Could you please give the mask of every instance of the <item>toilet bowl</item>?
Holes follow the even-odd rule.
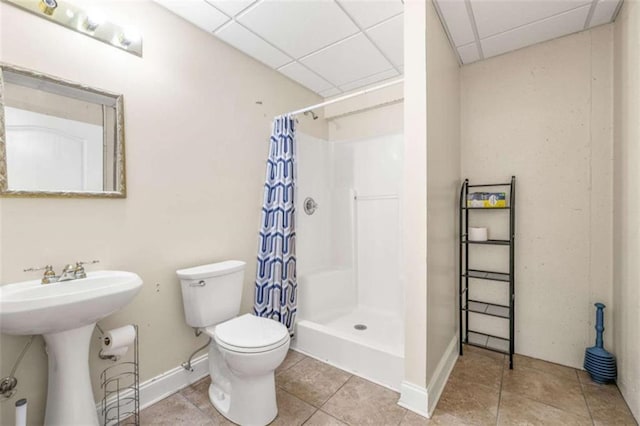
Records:
[[[287,328],[275,321],[247,314],[204,330],[212,339],[209,350],[209,364],[212,381],[209,391],[210,400],[218,411],[233,422],[243,425],[264,425],[269,423],[277,416],[277,408],[275,392],[274,370],[283,362],[289,348],[290,340]]]
[[[244,271],[244,262],[229,261],[176,271],[181,283],[186,320],[189,325],[200,329],[211,338],[209,346],[209,371],[212,382],[209,388],[209,398],[214,407],[226,418],[237,424],[251,426],[262,426],[271,422],[277,415],[274,372],[284,359],[289,348],[290,340],[288,329],[277,321],[248,314],[238,316]]]

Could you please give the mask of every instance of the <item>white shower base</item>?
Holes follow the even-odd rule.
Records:
[[[404,335],[402,318],[388,313],[364,307],[358,307],[350,311],[320,321],[300,320],[296,326],[296,336],[292,342],[292,349],[392,389],[398,391],[404,374]],[[353,327],[358,324],[366,325],[366,330],[358,330]]]

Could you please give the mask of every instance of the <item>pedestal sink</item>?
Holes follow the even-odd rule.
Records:
[[[142,279],[134,273],[119,271],[99,271],[88,273],[86,278],[49,284],[41,284],[40,280],[27,281],[0,286],[0,331],[7,334],[20,335],[42,334],[46,343],[48,358],[48,389],[45,419],[45,425],[98,425],[95,403],[90,378],[88,361],[90,340],[96,322],[110,315],[129,303],[142,287]]]

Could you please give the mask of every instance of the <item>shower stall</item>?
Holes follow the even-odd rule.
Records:
[[[299,133],[297,139],[297,193],[296,218],[298,297],[298,318],[293,348],[308,355],[398,391],[403,377],[404,352],[403,293],[400,282],[400,194],[403,146],[403,135],[390,135],[362,140],[344,141],[326,141]]]

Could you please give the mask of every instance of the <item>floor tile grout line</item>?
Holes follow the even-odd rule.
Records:
[[[350,377],[332,394],[327,398],[327,400],[322,403],[318,409],[320,410],[338,393],[355,375],[348,373]],[[345,424],[347,422],[339,418],[337,419],[341,421]],[[328,414],[335,418],[338,418],[336,417],[334,416],[329,413],[326,414]],[[340,370],[343,371],[345,370]]]
[[[342,423],[343,423],[347,424],[345,422],[330,414],[324,411],[319,408],[317,408],[315,412],[307,419],[305,421],[303,424],[303,426],[308,423],[311,418],[312,417],[318,412],[320,412]]]
[[[309,422],[309,421],[319,410],[318,408],[314,407],[315,408],[316,408],[314,412],[306,419],[304,421],[301,425],[303,426]]]
[[[502,395],[504,380],[504,378],[506,358],[503,355],[502,364],[502,371],[500,383],[499,396],[496,415],[496,426],[498,426],[499,422],[500,414],[500,410]]]
[[[352,374],[345,371],[346,370],[341,370],[348,374],[349,374],[349,376],[347,380],[332,394],[330,396],[327,400],[323,402],[321,406],[318,408],[321,408],[332,398],[352,379],[356,376]]]
[[[547,406],[553,408],[557,410],[563,411],[573,415],[585,418],[584,416],[576,412],[560,406],[556,405],[555,406],[555,402],[544,401],[538,398],[532,396],[524,395],[518,395],[519,397],[527,399]],[[541,370],[528,369],[538,372]],[[580,387],[580,392],[582,396],[582,388],[582,387]],[[591,416],[589,413],[589,418],[591,421]]]
[[[581,393],[585,402],[585,404],[587,408],[591,422],[592,425],[595,425],[595,423],[591,409],[591,408],[588,402],[585,394],[585,390],[582,382],[578,373],[578,372],[577,368],[575,371],[576,377],[580,386]]]
[[[531,400],[555,409],[577,416],[584,417],[576,412],[563,407],[557,406],[552,403],[535,398],[530,396],[520,395],[520,397]],[[589,414],[589,419],[593,426],[594,422],[589,405],[586,400],[586,397],[584,393],[584,388],[577,369],[569,367],[566,367],[571,369],[575,375],[575,379],[577,380],[581,395],[582,395],[585,402],[586,407]],[[550,372],[545,370],[532,367],[524,367],[525,370],[533,371],[539,373],[545,373],[555,377],[558,377]],[[560,377],[560,380],[568,379],[569,378],[564,378]]]
[[[617,392],[618,397],[623,403],[626,408],[628,414],[632,417],[635,422],[636,426],[639,424],[629,407],[628,403],[622,395],[617,383],[607,385],[603,385],[593,382],[594,381],[584,383],[580,377],[579,372],[585,370],[576,370],[583,394],[586,400],[586,395],[585,390],[590,386],[594,386],[598,387],[603,386],[614,386]],[[593,418],[593,414],[591,412],[591,408],[587,400],[586,401],[588,409],[592,418]],[[595,419],[593,419],[593,423],[595,424]]]
[[[302,425],[306,424],[319,410],[320,409],[315,407],[311,406],[316,409],[302,422]],[[278,409],[278,413],[279,415],[279,411]]]
[[[279,374],[283,372],[288,370],[296,365],[302,361],[306,358],[308,358],[307,356],[296,351],[293,351],[294,352],[301,355],[301,358],[296,361],[292,364],[288,366],[288,367],[277,372],[276,374]],[[291,351],[293,350],[289,350]]]
[[[181,389],[179,392],[183,398],[184,398],[208,419],[212,419],[215,417],[211,417],[205,410],[201,408],[193,401],[186,395],[183,394]],[[206,395],[208,398],[208,389],[211,384],[211,382],[208,387],[207,385],[207,390]],[[197,383],[205,379],[201,379],[200,381],[196,382]],[[193,384],[188,387],[195,385]],[[185,387],[183,390],[186,389]],[[195,393],[195,389],[194,392],[192,393]]]
[[[178,393],[183,398],[192,406],[206,418],[209,420],[213,420],[215,418],[213,417],[212,417],[206,412],[202,409],[194,402],[188,397],[182,393],[182,390],[179,391],[175,393]]]
[[[310,403],[299,397],[295,395],[283,388],[279,386],[275,386],[280,389],[280,391],[285,393],[294,398],[312,407],[315,410],[308,416],[310,417],[306,418],[302,424],[303,425],[308,422],[315,413],[320,410],[318,407],[316,407]],[[278,415],[279,413],[280,409],[278,407]]]

